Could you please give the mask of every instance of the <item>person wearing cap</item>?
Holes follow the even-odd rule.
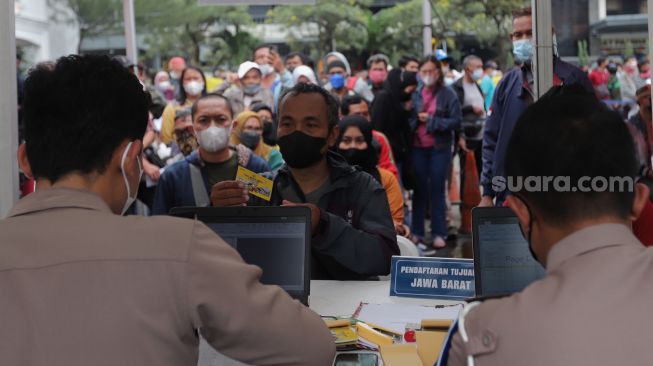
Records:
[[[300,65],[295,68],[293,72],[293,84],[302,83],[308,83],[317,84],[317,80],[314,71],[309,67],[304,65]]]
[[[345,67],[345,82],[349,90],[351,90],[365,99],[371,104],[374,99],[374,95],[365,81],[362,79],[353,75],[349,62],[343,54],[338,52],[329,52],[324,59],[324,64],[327,65],[327,75],[328,73],[328,65],[334,61],[340,61]],[[329,82],[325,85],[325,89],[331,91],[332,87]]]
[[[230,102],[234,111],[234,115],[237,115],[248,109],[251,105],[262,102],[268,105],[273,105],[273,95],[269,88],[262,87],[262,73],[258,64],[250,61],[246,61],[239,66],[238,71],[239,82],[230,86],[225,92],[224,95]]]
[[[382,54],[375,54],[370,57],[367,61],[367,65],[368,69],[369,79],[371,86],[371,90],[375,97],[379,92],[383,90],[384,83],[388,76],[389,59],[386,55]]]
[[[484,75],[480,83],[480,87],[482,92],[485,97],[485,110],[489,112],[494,93],[496,86],[494,82],[494,78],[497,72],[498,66],[495,61],[491,60],[487,60],[484,66]]]
[[[173,136],[173,140],[171,143],[171,157],[166,162],[166,166],[170,166],[178,161],[182,160],[198,148],[198,143],[193,129],[191,113],[191,108],[183,108],[175,111],[175,124]]]
[[[183,71],[186,67],[185,59],[179,56],[175,56],[170,59],[168,63],[168,71],[170,75],[170,80],[172,84],[175,89],[175,93],[174,98],[177,99],[182,88],[181,81],[181,75]]]
[[[329,77],[329,82],[324,88],[332,94],[340,101],[346,96],[351,95],[355,95],[355,92],[349,88],[347,81],[348,76],[346,66],[342,61],[336,60],[328,64],[327,69],[327,73]]]

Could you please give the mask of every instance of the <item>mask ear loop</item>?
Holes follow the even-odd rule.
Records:
[[[124,181],[127,189],[127,194],[128,200],[131,196],[131,190],[128,179],[127,178],[127,174],[125,170],[124,166],[128,152],[129,151],[131,147],[133,142],[131,140],[126,147],[122,155],[121,162],[121,167],[123,178]]]
[[[518,195],[513,193],[513,195],[521,201],[526,207],[529,214],[528,233],[526,236],[520,224],[519,226],[521,233],[522,231],[522,236],[526,239],[528,244],[529,250],[534,259],[539,263],[541,263],[532,247],[532,229],[533,215],[529,205],[526,200]]]

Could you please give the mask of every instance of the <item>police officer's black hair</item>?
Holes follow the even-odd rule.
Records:
[[[46,178],[53,183],[69,173],[78,172],[83,174],[104,173],[116,150],[126,140],[142,140],[148,123],[148,109],[151,102],[149,94],[145,91],[136,76],[126,69],[117,61],[105,56],[88,55],[84,56],[73,55],[60,58],[54,63],[38,64],[26,78],[22,110],[25,127],[26,151],[34,178]]]
[[[515,192],[517,196],[528,201],[529,206],[540,213],[545,220],[557,225],[563,225],[584,219],[592,219],[611,216],[625,219],[629,217],[634,197],[634,186],[625,185],[623,190],[616,184],[614,192],[589,192],[573,191],[581,177],[606,177],[625,177],[634,181],[638,175],[639,165],[633,139],[619,114],[609,110],[592,95],[577,85],[554,87],[535,103],[528,107],[518,120],[509,142],[506,157],[506,177],[569,177],[571,192],[557,192],[553,184],[549,184],[548,191],[529,192],[526,188]],[[583,190],[591,184],[585,181]]]

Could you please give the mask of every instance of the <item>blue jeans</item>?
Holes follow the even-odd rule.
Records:
[[[425,234],[425,215],[427,204],[427,200],[429,200],[431,209],[431,232],[434,240],[438,235],[446,240],[447,234],[447,227],[446,220],[447,214],[446,195],[446,182],[452,158],[451,146],[443,148],[413,148],[411,155],[417,179],[417,186],[414,193],[413,200],[413,208],[411,229],[413,234],[418,237],[424,238]]]

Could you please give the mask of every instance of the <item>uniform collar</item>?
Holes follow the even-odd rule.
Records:
[[[613,246],[630,245],[637,245],[641,246],[641,244],[628,227],[621,224],[602,224],[584,228],[569,235],[554,245],[548,255],[547,268],[547,272],[551,272],[562,265],[569,260],[589,252]]]
[[[112,212],[107,203],[103,200],[98,195],[87,190],[83,190],[64,188],[45,188],[37,191],[20,200],[10,211],[8,217],[14,217],[38,212],[52,209],[71,208],[76,208],[100,211],[108,213]]]

